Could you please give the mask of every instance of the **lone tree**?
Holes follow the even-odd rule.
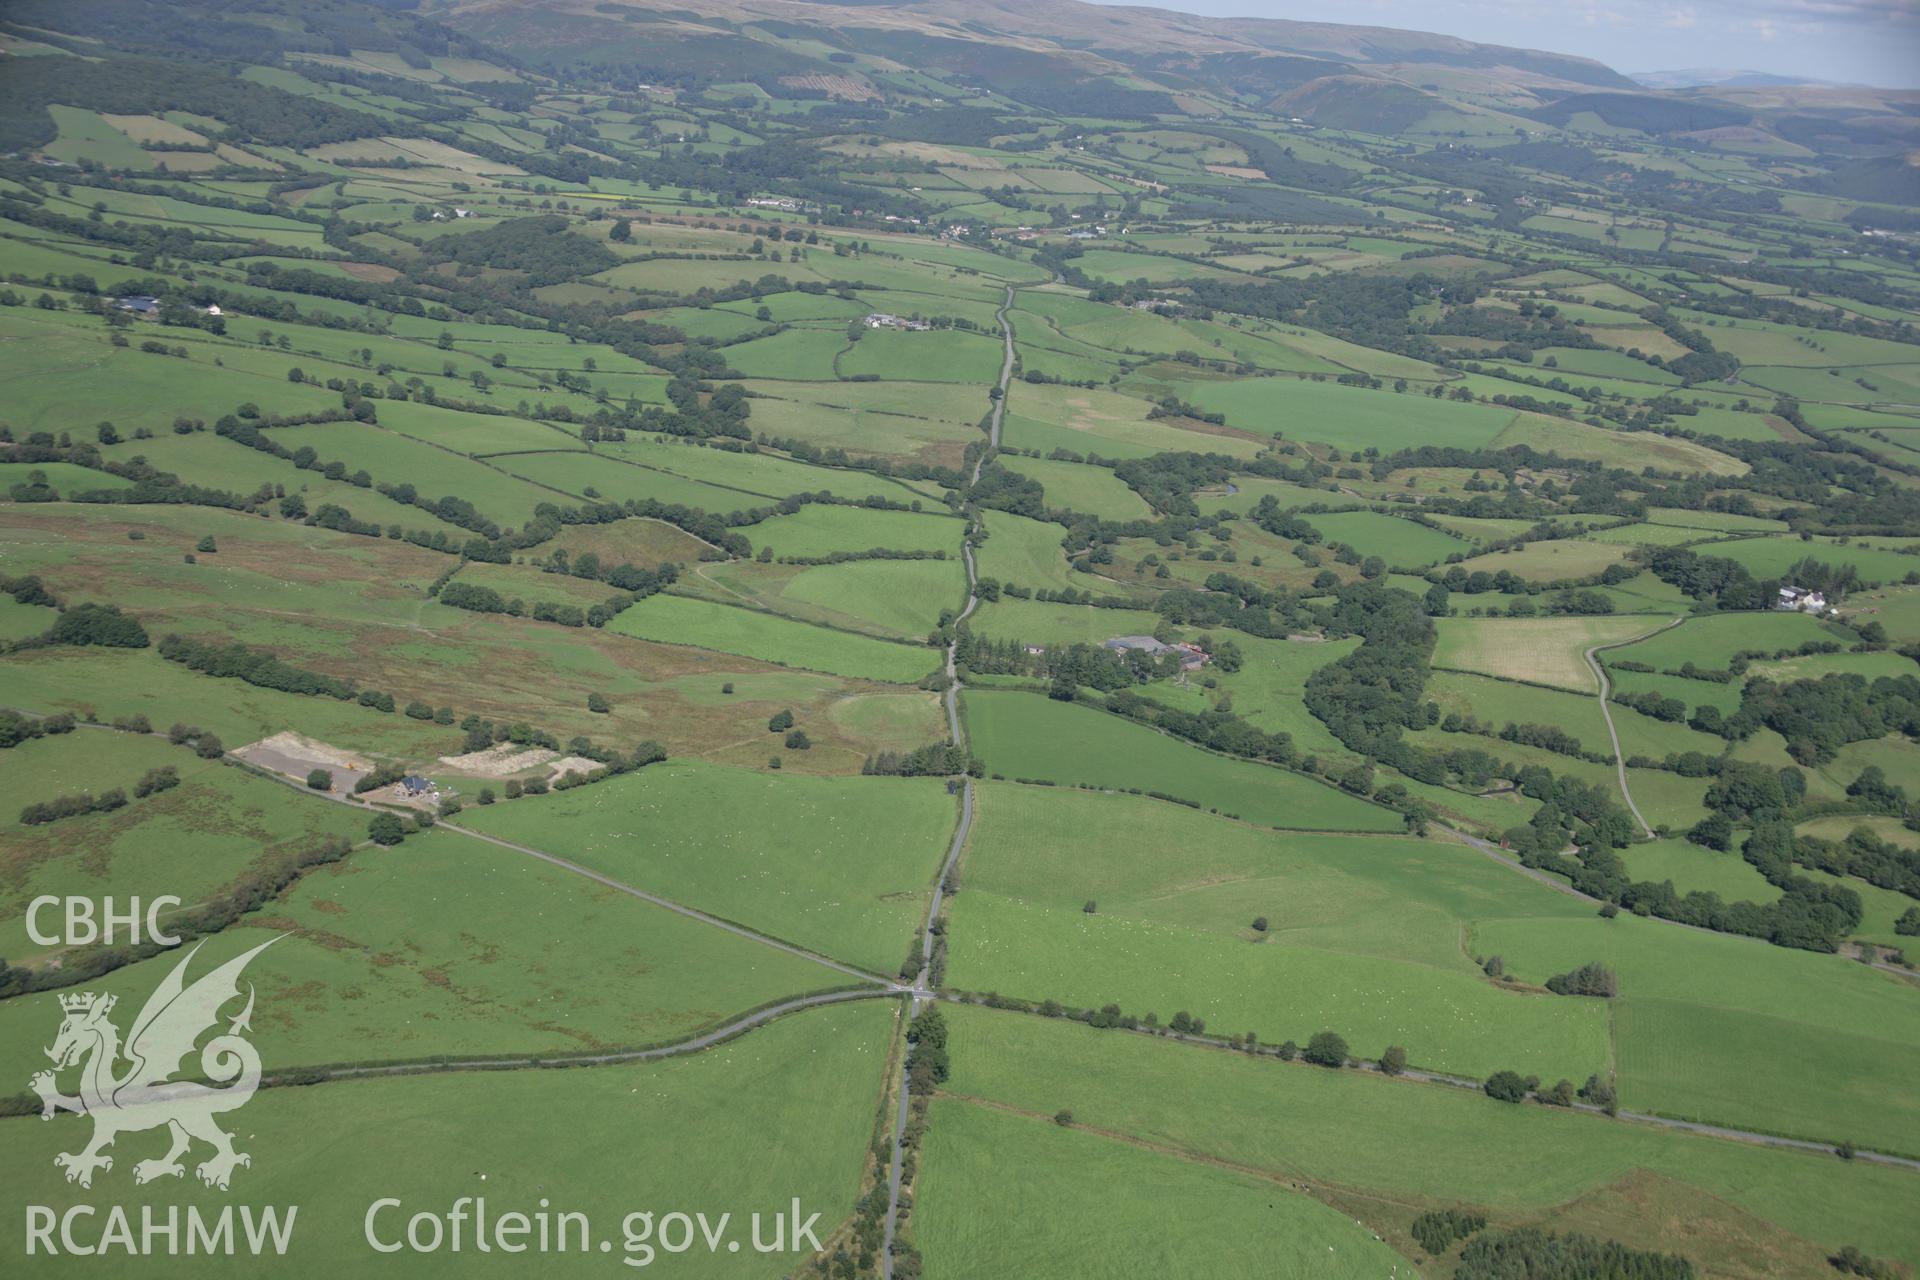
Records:
[[[317,791],[330,791],[332,787],[332,777],[329,771],[323,768],[313,768],[306,777],[306,786]]]
[[[1343,1067],[1347,1060],[1349,1052],[1347,1041],[1336,1033],[1324,1031],[1312,1036],[1301,1057],[1313,1064],[1334,1068]]]
[[[1545,984],[1548,990],[1560,995],[1612,998],[1617,994],[1618,986],[1616,974],[1597,960],[1570,972],[1553,976]]]
[[[369,837],[375,843],[382,846],[391,846],[399,844],[406,834],[405,827],[396,815],[384,812],[375,816],[369,823]]]
[[[595,692],[589,694],[587,700],[587,707],[590,712],[605,714],[611,712],[611,705],[608,699],[601,693]]]
[[[1406,1051],[1402,1046],[1395,1045],[1387,1047],[1379,1062],[1381,1072],[1390,1076],[1398,1076],[1404,1073],[1407,1063]]]
[[[1497,1100],[1509,1103],[1518,1103],[1524,1100],[1529,1090],[1526,1080],[1515,1072],[1508,1070],[1503,1070],[1495,1073],[1487,1079],[1483,1086],[1486,1095]]]
[[[771,717],[768,722],[768,732],[781,732],[790,728],[794,725],[795,717],[790,709],[783,709]]]

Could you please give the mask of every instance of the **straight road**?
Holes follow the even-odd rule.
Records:
[[[963,777],[961,816],[933,890],[922,936],[920,971],[909,991],[908,1018],[918,1014],[923,1003],[941,998],[928,985],[934,946],[933,924],[939,917],[948,880],[969,835],[974,809],[974,780]],[[903,1138],[909,1115],[909,1084],[903,1052],[888,1178],[889,1204],[884,1224],[881,1260],[884,1280],[894,1280],[893,1247],[897,1228],[904,1157]],[[989,426],[989,448],[977,458],[970,477],[977,483],[988,454],[999,447],[1015,353],[1009,313],[1014,301],[1014,289],[1009,284],[997,313],[1003,339],[1003,358]],[[956,664],[956,640],[948,644],[945,660],[947,687],[943,696],[952,743],[961,744],[961,732],[957,714],[957,698],[960,687]],[[971,542],[962,542],[969,594],[955,624],[968,618],[977,607],[977,569]]]

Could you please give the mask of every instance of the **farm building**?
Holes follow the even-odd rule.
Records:
[[[1198,669],[1212,662],[1211,655],[1199,646],[1189,643],[1165,644],[1150,636],[1135,635],[1116,637],[1103,642],[1103,647],[1114,652],[1141,651],[1156,657],[1169,654],[1178,656],[1183,670],[1190,671]]]
[[[1823,593],[1784,584],[1778,591],[1777,609],[1820,615],[1831,611]]]
[[[1171,647],[1150,636],[1135,635],[1111,638],[1103,642],[1103,647],[1116,652],[1124,652],[1130,650],[1139,650],[1156,655],[1169,651]]]
[[[906,318],[888,313],[872,313],[863,318],[865,325],[871,329],[889,328],[913,331],[927,331],[933,327],[925,321]]]

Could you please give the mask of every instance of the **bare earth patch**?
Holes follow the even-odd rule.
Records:
[[[533,769],[557,759],[557,753],[544,748],[527,748],[512,744],[500,744],[481,751],[439,758],[440,763],[460,773],[487,778],[503,778]]]
[[[314,769],[324,769],[332,776],[332,791],[350,795],[356,783],[373,770],[368,761],[333,746],[291,731],[284,731],[233,751],[235,756],[257,766],[303,782]]]

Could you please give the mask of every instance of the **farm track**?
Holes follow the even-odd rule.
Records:
[[[1649,840],[1655,838],[1655,833],[1638,808],[1631,794],[1627,777],[1625,758],[1609,706],[1610,682],[1597,656],[1600,652],[1637,643],[1677,627],[1686,620],[1677,618],[1661,627],[1631,639],[1589,647],[1584,653],[1584,660],[1596,678],[1601,712],[1608,731],[1614,755],[1620,789],[1628,809]]]

